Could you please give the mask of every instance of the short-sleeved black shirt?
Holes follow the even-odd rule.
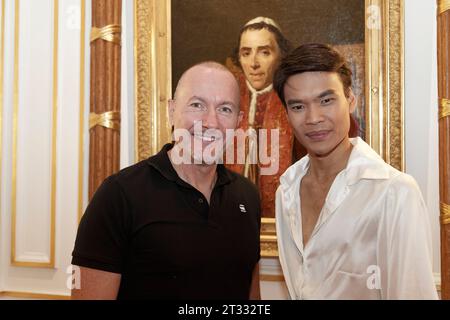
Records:
[[[260,222],[260,200],[256,187],[245,178],[228,170],[222,165],[217,166],[218,178],[210,199],[210,205],[200,192],[179,178],[166,153],[173,146],[168,144],[156,155],[125,169],[107,178],[99,188],[88,206],[79,226],[71,264],[122,274],[118,299],[248,299],[253,269],[260,258],[259,236]]]

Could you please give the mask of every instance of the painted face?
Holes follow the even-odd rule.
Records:
[[[244,32],[241,37],[239,51],[239,60],[244,72],[246,78],[254,89],[261,90],[272,84],[274,73],[280,61],[280,50],[276,41],[274,34],[267,29],[264,28],[259,30],[255,30],[249,29]]]
[[[289,77],[284,87],[285,100],[287,105],[288,118],[293,128],[296,137],[302,145],[304,145],[310,155],[321,156],[325,156],[331,153],[344,139],[348,139],[348,134],[350,125],[349,114],[354,111],[356,104],[356,100],[351,89],[348,97],[345,96],[342,82],[337,73],[329,72],[306,72]]]
[[[202,152],[207,148],[211,149],[218,148],[225,148],[226,140],[226,129],[236,129],[243,114],[239,110],[239,88],[232,74],[223,70],[202,66],[197,66],[188,71],[184,76],[177,89],[175,100],[171,100],[169,104],[169,115],[171,123],[174,127],[175,136],[180,131],[187,133],[187,139],[190,139],[191,146],[191,150],[194,160],[203,158],[197,152]],[[201,146],[201,150],[193,150],[194,146]],[[214,156],[220,156],[216,152]]]

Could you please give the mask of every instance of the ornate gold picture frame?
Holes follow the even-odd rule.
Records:
[[[366,141],[390,164],[400,170],[404,170],[404,83],[403,74],[404,66],[403,41],[404,35],[403,0],[365,0],[365,69]],[[166,143],[170,141],[170,130],[167,109],[167,102],[171,95],[172,70],[171,63],[171,12],[170,1],[160,0],[135,0],[135,97],[136,101],[135,136],[136,161],[144,159],[156,153]],[[263,218],[261,233],[261,256],[266,257],[278,257],[275,218]]]

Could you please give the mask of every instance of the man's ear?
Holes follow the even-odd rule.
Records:
[[[168,101],[168,105],[169,123],[172,128],[174,125],[173,116],[175,109],[175,100],[171,99],[169,100]]]
[[[355,111],[357,104],[357,100],[355,95],[354,94],[352,89],[350,87],[349,89],[349,93],[347,99],[349,103],[349,113],[353,113]]]

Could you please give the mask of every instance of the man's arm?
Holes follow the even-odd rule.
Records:
[[[260,300],[261,298],[260,290],[259,273],[259,263],[257,263],[253,271],[252,280],[250,290],[249,300]]]
[[[385,212],[380,221],[379,236],[379,241],[377,250],[378,260],[381,276],[381,291],[383,299],[438,299],[433,277],[431,232],[428,213],[419,188],[411,176],[400,176],[390,187],[388,191],[388,200],[385,208]]]
[[[84,267],[80,267],[80,289],[72,289],[71,296],[71,300],[116,300],[121,280],[121,274],[113,273]]]

